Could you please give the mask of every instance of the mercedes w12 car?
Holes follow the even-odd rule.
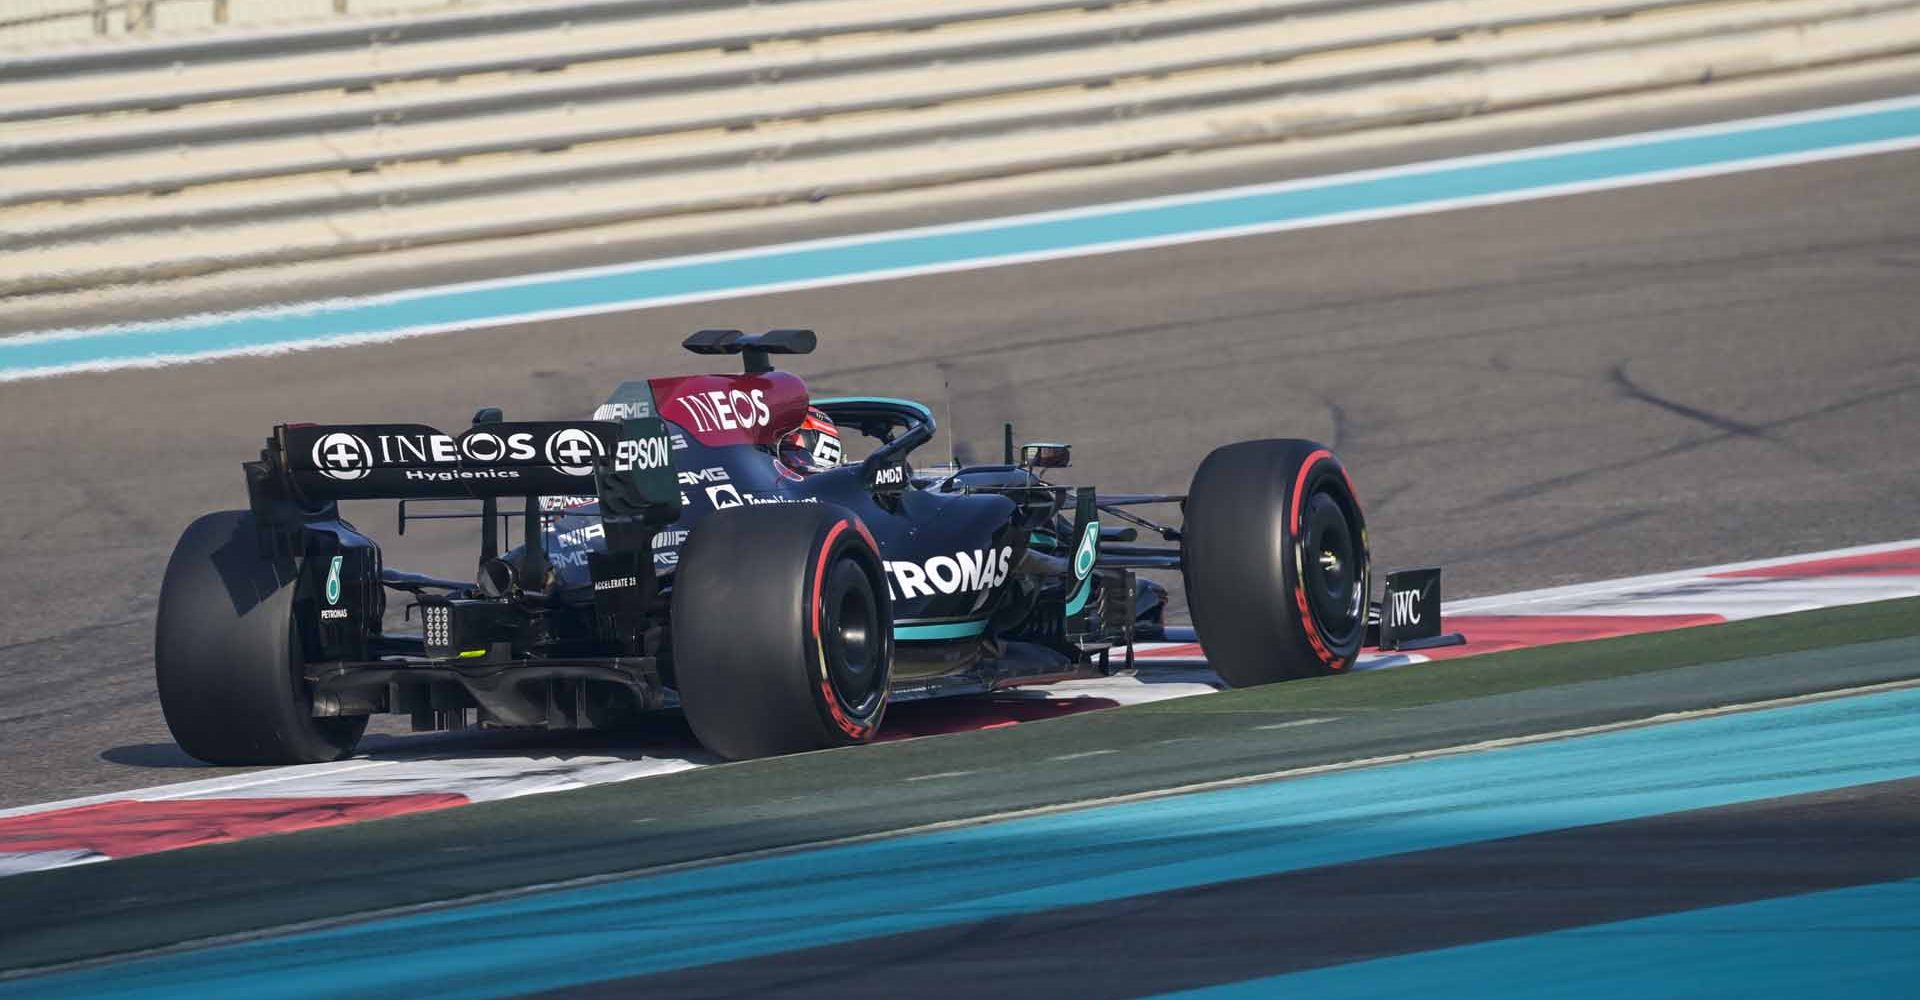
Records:
[[[730,759],[752,758],[864,742],[876,736],[890,700],[956,696],[1107,673],[1130,666],[1135,640],[1162,636],[1166,590],[1139,573],[1179,571],[1206,660],[1234,687],[1346,670],[1367,641],[1420,641],[1438,629],[1437,571],[1421,571],[1387,601],[1387,621],[1369,622],[1370,561],[1364,518],[1347,473],[1330,449],[1299,439],[1230,443],[1205,457],[1185,494],[1121,494],[1053,483],[1072,451],[1055,443],[1014,448],[1009,426],[1000,464],[916,469],[913,454],[936,435],[933,411],[914,401],[873,397],[812,399],[800,377],[773,369],[772,356],[813,351],[810,330],[696,332],[684,345],[699,356],[738,355],[745,371],[624,382],[589,421],[515,422],[485,408],[458,434],[416,424],[281,425],[245,469],[249,507],[204,515],[185,530],[166,569],[156,625],[155,666],[163,714],[183,750],[217,764],[313,763],[349,755],[374,713],[408,714],[416,731],[491,726],[568,729],[624,726],[676,706],[705,748]],[[476,579],[452,580],[387,568],[378,544],[340,516],[340,500],[399,499],[399,519],[471,517],[479,529]],[[793,468],[780,450],[811,415],[869,439],[860,459]],[[388,616],[390,592],[407,601],[402,623]]]

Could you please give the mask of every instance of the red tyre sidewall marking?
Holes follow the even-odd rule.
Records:
[[[893,652],[893,642],[891,608],[891,599],[886,572],[884,568],[880,569],[881,586],[876,592],[876,599],[881,603],[882,617],[885,626],[882,662],[890,664]],[[878,558],[880,551],[880,546],[862,520],[856,515],[852,522],[855,529],[866,542],[871,552]],[[878,730],[880,716],[885,710],[885,703],[883,703],[870,730]]]
[[[827,567],[833,553],[836,538],[854,522],[840,520],[831,527],[822,541],[813,579],[810,619],[817,659],[818,689],[824,703],[837,726],[848,736],[855,739],[864,739],[872,735],[876,727],[870,724],[863,724],[849,717],[841,706],[839,696],[833,691],[824,644],[824,609],[822,603],[822,590]],[[858,526],[859,534],[866,535],[864,526]]]
[[[1302,464],[1294,482],[1290,498],[1289,531],[1292,536],[1296,569],[1293,589],[1302,627],[1313,651],[1330,669],[1339,670],[1345,666],[1340,657],[1334,656],[1321,636],[1312,616],[1304,583],[1305,540],[1302,536],[1301,503],[1304,486],[1315,467],[1323,460],[1332,461],[1345,479],[1344,469],[1334,460],[1331,452],[1325,449],[1313,451]]]

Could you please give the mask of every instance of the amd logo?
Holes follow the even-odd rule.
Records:
[[[997,587],[1008,578],[1012,547],[1003,545],[997,552],[991,549],[957,552],[950,556],[935,556],[922,563],[906,561],[886,561],[885,565],[895,597],[901,599],[978,591]]]
[[[720,430],[748,430],[765,425],[772,419],[764,389],[743,390],[732,389],[693,393],[679,397],[675,400],[694,420],[697,429],[704,433]]]
[[[907,478],[905,467],[897,464],[880,467],[875,473],[873,482],[875,486],[902,486],[906,484]]]

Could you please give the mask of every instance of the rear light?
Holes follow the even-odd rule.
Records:
[[[525,613],[507,601],[455,599],[443,597],[424,597],[421,602],[424,647],[427,655],[437,659],[476,659],[488,656],[498,645],[505,644],[509,650],[515,645],[525,622]]]

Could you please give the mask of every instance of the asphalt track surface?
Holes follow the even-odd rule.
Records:
[[[1408,219],[428,338],[378,346],[8,384],[0,394],[0,545],[8,571],[0,577],[0,806],[213,775],[174,749],[154,701],[149,650],[156,587],[174,537],[198,513],[244,502],[238,466],[275,422],[407,420],[457,427],[481,404],[527,419],[582,416],[620,379],[695,369],[677,340],[700,326],[811,326],[823,332],[821,352],[790,364],[821,394],[898,394],[932,402],[962,455],[991,456],[1004,418],[1025,438],[1074,442],[1077,478],[1117,489],[1180,490],[1207,448],[1233,439],[1285,435],[1317,438],[1341,450],[1367,503],[1371,541],[1383,566],[1445,565],[1450,596],[1466,596],[1907,537],[1920,522],[1920,258],[1920,154],[1905,153]],[[388,504],[351,511],[390,544],[389,564],[464,575],[473,549],[463,532],[420,529],[392,540]]]

